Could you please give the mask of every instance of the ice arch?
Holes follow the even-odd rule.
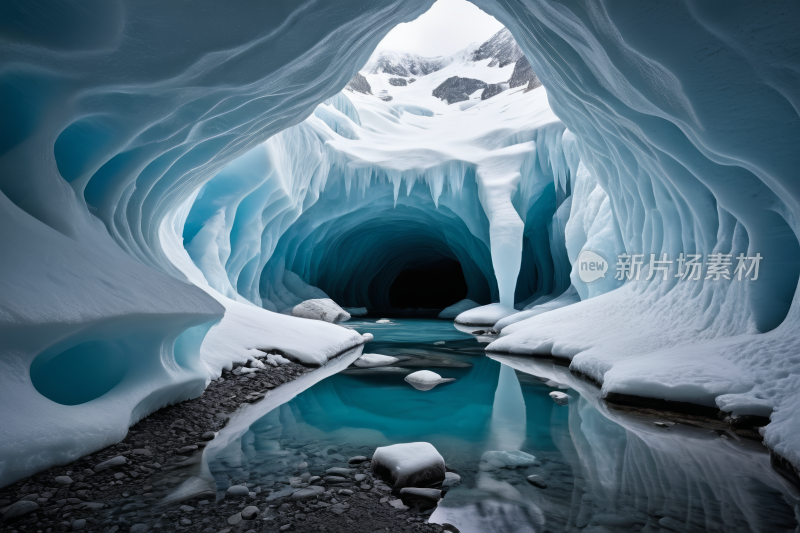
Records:
[[[69,460],[122,437],[129,421],[198,390],[213,371],[190,372],[173,363],[175,339],[185,330],[228,317],[208,334],[214,346],[224,346],[218,335],[260,295],[249,282],[227,295],[211,287],[172,234],[183,235],[183,219],[200,187],[228,163],[277,132],[299,123],[323,100],[336,94],[393,25],[413,18],[431,5],[431,1],[237,3],[236,8],[208,1],[190,12],[170,3],[120,1],[106,4],[85,18],[82,2],[62,2],[57,31],[52,31],[47,2],[35,9],[9,8],[0,27],[0,104],[4,118],[0,140],[0,239],[7,256],[0,266],[2,440],[4,444],[1,484],[51,464]],[[688,287],[662,282],[630,284],[609,293],[574,283],[586,301],[518,323],[494,348],[527,353],[542,351],[573,358],[573,366],[603,382],[605,390],[681,397],[741,413],[772,414],[765,442],[795,465],[799,464],[798,431],[797,295],[798,233],[798,107],[796,27],[800,6],[791,1],[768,4],[699,2],[622,4],[608,1],[475,0],[511,30],[549,94],[552,107],[576,138],[584,173],[576,171],[564,245],[572,261],[584,246],[608,252],[759,252],[774,259],[763,264],[762,284],[702,283]],[[120,335],[153,335],[148,358],[160,361],[142,387],[119,388],[82,406],[58,406],[36,392],[27,373],[36,356],[68,339],[96,340],[105,323],[121,324]],[[342,337],[307,348],[323,357],[360,340]],[[206,288],[213,298],[186,283],[186,279]],[[35,454],[21,443],[42,442]],[[294,217],[291,201],[279,209]]]

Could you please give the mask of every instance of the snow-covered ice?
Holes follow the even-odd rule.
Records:
[[[380,354],[366,353],[356,360],[353,364],[358,367],[365,368],[381,367],[390,365],[399,361],[400,359],[390,356]]]
[[[431,390],[436,386],[443,383],[454,381],[456,380],[453,378],[443,378],[438,374],[434,372],[426,370],[422,370],[411,373],[403,379],[418,390],[425,391]]]
[[[479,306],[480,304],[468,299],[464,299],[446,308],[439,313],[438,318],[447,319],[454,319],[463,312]]]
[[[426,487],[445,480],[445,462],[443,458],[432,444],[425,442],[416,442],[412,443],[403,443],[377,448],[372,458],[372,472],[382,478],[396,490],[406,487]]]
[[[327,297],[322,299],[313,299],[304,301],[293,307],[291,312],[294,317],[304,318],[333,323],[343,322],[350,319],[351,315],[332,300]]]

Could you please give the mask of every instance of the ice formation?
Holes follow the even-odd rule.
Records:
[[[408,375],[403,379],[418,390],[427,391],[432,389],[440,384],[448,382],[455,381],[454,378],[445,378],[434,372],[427,370],[419,370]]]
[[[800,465],[800,374],[797,285],[800,272],[798,154],[800,94],[792,73],[798,69],[796,29],[800,6],[790,1],[721,7],[712,3],[630,3],[534,0],[514,5],[487,0],[473,2],[506,25],[544,87],[526,92],[523,86],[449,105],[431,96],[432,90],[453,75],[499,86],[511,80],[516,64],[475,57],[476,45],[405,86],[391,85],[389,72],[368,73],[354,85],[365,92],[341,91],[390,28],[429,9],[432,0],[341,1],[307,7],[288,2],[209,4],[198,10],[128,1],[62,5],[56,29],[47,11],[9,7],[0,34],[0,104],[4,114],[0,143],[0,243],[7,252],[0,266],[0,441],[0,485],[120,440],[130,423],[166,404],[197,394],[225,366],[249,360],[254,347],[319,364],[364,342],[365,337],[340,326],[278,314],[307,300],[329,297],[344,307],[387,308],[387,288],[401,270],[447,257],[460,262],[472,301],[531,313],[517,322],[510,314],[489,350],[570,358],[572,367],[603,384],[603,391],[688,401],[740,414],[771,416],[764,442],[795,465]],[[678,266],[625,283],[609,275],[588,284],[580,279],[578,256],[588,249],[614,265],[617,255],[731,254],[734,269],[738,254],[763,257],[759,280],[675,279]]]

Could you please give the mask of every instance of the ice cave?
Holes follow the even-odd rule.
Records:
[[[0,532],[272,532],[591,533],[800,532],[800,179],[790,177],[800,166],[800,7],[797,1],[470,0],[268,1],[0,0],[0,243]]]

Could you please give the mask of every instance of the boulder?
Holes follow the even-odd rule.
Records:
[[[426,487],[445,481],[445,460],[429,442],[416,442],[414,443],[406,443],[377,448],[372,459],[371,468],[373,474],[390,484],[396,491],[406,487]]]
[[[303,318],[323,321],[331,323],[337,323],[349,320],[352,316],[343,309],[331,299],[311,299],[303,302],[295,306],[291,312],[292,316]]]
[[[423,512],[436,507],[441,497],[441,490],[430,488],[405,487],[399,491],[400,498],[404,504],[419,512]]]
[[[23,517],[39,510],[40,506],[35,502],[27,500],[21,500],[6,508],[3,514],[3,520],[8,521]]]
[[[235,485],[228,488],[226,492],[226,497],[241,498],[245,498],[249,496],[249,490],[246,486],[242,485]]]

